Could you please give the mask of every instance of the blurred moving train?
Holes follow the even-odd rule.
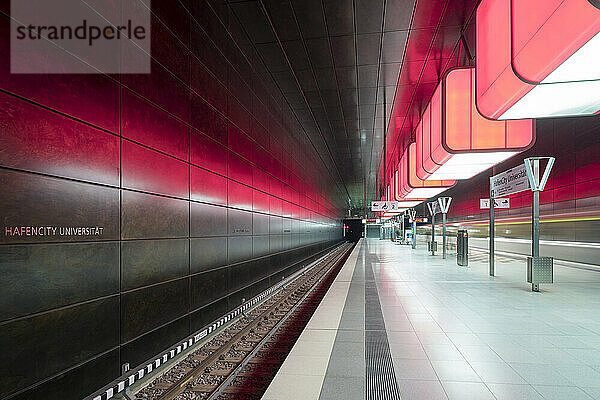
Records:
[[[556,214],[541,217],[540,231],[541,231],[540,250],[541,256],[551,256],[558,260],[587,264],[600,267],[600,212],[596,211]],[[531,254],[531,217],[523,215],[513,216],[495,217],[495,251],[525,256]],[[470,219],[461,221],[454,220],[447,224],[447,239],[450,249],[456,248],[456,230],[465,229],[469,232],[469,248],[483,249],[487,251],[489,243],[489,219]],[[431,236],[431,224],[420,224],[417,229],[418,241],[422,242],[429,241]],[[439,216],[436,220],[436,240],[440,247],[442,231]]]

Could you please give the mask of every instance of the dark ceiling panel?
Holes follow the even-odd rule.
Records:
[[[383,0],[355,0],[355,2],[356,30],[358,34],[373,33],[382,31],[383,5]]]
[[[256,46],[261,55],[261,56],[267,67],[271,73],[287,71],[289,70],[289,68],[279,44],[275,42],[265,43],[257,44]]]
[[[359,103],[360,105],[369,104],[375,104],[376,95],[377,89],[376,87],[362,87],[360,88],[359,89]]]
[[[312,64],[314,68],[321,68],[333,66],[333,62],[329,45],[329,42],[327,38],[317,38],[315,39],[309,39],[305,40],[309,56]]]
[[[327,32],[324,17],[322,5],[320,0],[292,0],[292,5],[298,21],[302,34],[305,39],[323,37],[327,37]]]
[[[324,0],[325,13],[329,34],[334,36],[337,35],[350,35],[354,34],[354,25],[353,0]]]
[[[380,80],[379,84],[383,86],[395,85],[398,81],[399,71],[401,63],[390,63],[388,64],[381,64]]]
[[[305,50],[303,42],[299,40],[293,40],[295,41],[282,42],[285,52],[290,62],[294,67],[294,69],[299,70],[309,69],[310,67],[309,59],[308,55]]]
[[[333,90],[337,89],[336,82],[336,77],[333,68],[320,68],[315,70],[315,74],[317,81],[318,87],[322,90]]]
[[[363,65],[358,67],[358,82],[359,86],[364,87],[370,87],[375,86],[377,82],[378,66],[376,65]]]
[[[242,3],[238,3],[230,4],[236,15],[247,29],[248,35],[253,43],[259,43],[274,42],[275,40],[274,36],[260,5],[258,2],[246,2]]]
[[[275,27],[278,36],[280,41],[300,40],[300,33],[297,27],[291,5],[288,1],[274,0],[264,0],[265,6]]]
[[[380,61],[383,63],[402,62],[404,54],[405,47],[408,36],[408,31],[394,31],[392,32],[385,32],[383,35],[382,60]]]
[[[415,0],[387,0],[386,3],[384,31],[401,30],[408,30],[411,24],[411,20],[415,4]]]
[[[338,85],[339,89],[343,89],[356,88],[357,83],[356,72],[356,67],[344,67],[342,68],[336,68],[336,72]]]
[[[331,47],[333,54],[334,60],[336,67],[354,66],[356,63],[356,58],[354,38],[351,34],[346,36],[338,36],[330,38],[331,43]]]
[[[358,65],[362,65],[377,64],[379,60],[380,46],[381,38],[381,34],[374,33],[376,34],[367,34],[357,35],[357,53]]]

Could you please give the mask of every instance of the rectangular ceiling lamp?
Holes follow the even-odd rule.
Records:
[[[476,10],[476,46],[477,106],[482,115],[495,120],[586,115],[597,114],[600,109],[600,0],[483,0]]]
[[[417,175],[417,143],[411,143],[402,157],[398,165],[398,169],[396,172],[395,183],[396,191],[395,193],[396,199],[411,200],[424,200],[435,196],[443,192],[456,184],[456,180],[444,180],[440,181],[430,180],[422,180]]]
[[[445,180],[468,179],[530,147],[535,142],[535,125],[532,119],[512,121],[495,121],[482,117],[475,106],[475,67],[460,67],[451,69],[443,76],[430,101],[417,128],[416,134],[417,148],[417,176],[423,180]]]

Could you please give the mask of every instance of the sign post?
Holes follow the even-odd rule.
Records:
[[[404,244],[405,242],[405,214],[404,212],[400,215],[401,221],[401,242],[399,243]]]
[[[412,227],[411,236],[411,241],[412,249],[416,249],[416,211],[414,208],[410,208],[412,209],[408,210]]]
[[[450,197],[441,197],[439,198],[438,199],[439,207],[442,213],[443,219],[442,231],[443,237],[443,259],[446,259],[446,226],[447,214],[452,198]]]
[[[431,241],[429,247],[429,251],[431,251],[431,255],[435,257],[435,252],[437,247],[437,243],[435,240],[435,215],[438,211],[437,206],[438,208],[438,203],[436,202],[429,202],[431,203],[427,203],[427,206],[432,219],[431,224],[432,222],[432,236]]]
[[[490,189],[489,216],[490,214],[489,221],[489,276],[495,276],[495,223],[494,219],[495,199],[493,191],[490,185]]]
[[[553,283],[553,259],[550,257],[540,257],[539,251],[540,229],[539,212],[540,192],[544,190],[546,183],[555,160],[553,157],[531,157],[524,160],[525,164],[526,172],[533,195],[532,214],[532,256],[528,258],[528,280],[532,285],[532,291],[539,292],[539,283]],[[540,160],[547,160],[545,171],[540,179]]]

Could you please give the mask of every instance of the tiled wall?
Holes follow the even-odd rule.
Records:
[[[226,6],[200,1],[152,1],[152,73],[148,75],[10,75],[8,8],[3,1],[0,18],[0,37],[3,55],[0,67],[0,229],[0,399],[78,399],[118,377],[122,363],[135,366],[291,273],[302,261],[342,239],[338,212],[322,190],[328,187],[326,176],[303,133]],[[29,236],[26,228],[15,236],[13,228],[25,227],[50,227],[45,235]],[[64,231],[69,227],[93,227],[92,235]]]
[[[489,177],[522,163],[524,158],[534,156],[554,156],[556,160],[545,189],[540,196],[540,211],[542,216],[558,222],[542,224],[542,239],[596,242],[600,241],[600,222],[597,218],[600,214],[600,116],[574,118],[542,119],[536,121],[536,143],[532,148],[489,170],[468,181],[459,181],[457,186],[445,192],[443,196],[450,195],[453,199],[448,216],[451,221],[487,220],[490,212],[479,208],[479,198],[489,198]],[[511,209],[505,210],[496,209],[496,216],[500,219],[508,217],[523,217],[526,221],[531,219],[532,191],[526,191],[509,196]],[[530,238],[530,224],[524,225],[517,224],[495,233],[500,236]],[[481,233],[487,235],[487,227],[483,226]]]

